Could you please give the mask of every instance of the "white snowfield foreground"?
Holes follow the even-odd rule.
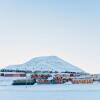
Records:
[[[77,85],[68,85],[64,84],[58,85],[36,85],[38,84],[31,86],[0,86],[0,100],[100,100],[100,84],[89,84],[87,85],[88,84],[81,85],[83,84]]]

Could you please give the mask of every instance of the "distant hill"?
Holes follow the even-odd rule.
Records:
[[[6,67],[6,69],[15,70],[25,70],[38,71],[36,70],[43,71],[52,71],[65,72],[65,71],[72,72],[84,72],[84,71],[77,67],[63,60],[56,56],[44,56],[42,57],[38,57],[34,58],[27,62],[23,64],[15,65],[11,65]]]

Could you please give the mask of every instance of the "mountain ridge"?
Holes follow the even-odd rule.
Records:
[[[15,69],[22,70],[31,70],[32,71],[39,70],[48,71],[46,70],[50,71],[54,71],[63,72],[67,71],[72,72],[85,72],[79,68],[78,67],[71,64],[67,62],[56,56],[40,56],[42,57],[37,57],[33,58],[30,60],[22,64],[14,65],[7,66],[4,68],[9,69],[17,70]]]

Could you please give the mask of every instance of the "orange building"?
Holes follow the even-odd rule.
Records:
[[[84,84],[93,83],[93,79],[73,79],[72,82],[74,84]]]

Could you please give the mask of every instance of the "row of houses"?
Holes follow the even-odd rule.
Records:
[[[1,71],[0,73],[0,77],[20,77],[25,78],[25,76],[27,80],[35,80],[34,83],[37,82],[35,83],[42,84],[63,84],[69,82],[71,82],[73,84],[88,84],[96,82],[99,82],[100,84],[100,75],[98,74],[90,75],[92,74],[82,73],[68,72],[69,73],[65,72],[67,73],[62,72],[64,73],[60,72],[62,73],[55,72],[57,73],[54,72],[54,73],[50,71],[44,71],[46,72],[42,71],[36,71],[28,73],[27,73],[23,71],[22,73],[22,71],[20,72],[10,71],[6,72],[8,71],[4,72],[6,71]],[[17,82],[23,82],[21,81],[19,81],[19,79]],[[24,82],[26,82],[26,81],[22,81]],[[16,82],[15,80],[14,81]]]
[[[100,83],[100,74],[95,74],[81,73],[49,73],[43,74],[45,73],[41,73],[39,74],[38,72],[37,77],[38,75],[42,77],[40,78],[41,77],[37,78],[37,83],[42,84],[61,84],[65,83],[70,82],[73,84],[90,84],[96,82]],[[31,75],[34,76],[34,73]],[[34,78],[33,76],[32,78]]]
[[[75,76],[75,72],[73,76],[71,72],[71,74],[69,73],[58,73],[54,74],[56,73],[52,74],[54,73],[50,74],[46,74],[42,73],[38,74],[40,73],[36,74],[33,73],[31,78],[34,79],[35,78],[37,83],[40,84],[63,84],[69,82],[71,82],[73,84],[87,84],[95,82],[94,81],[93,77],[89,74],[84,73],[86,74],[80,74],[80,77],[78,72],[78,77],[76,74]]]
[[[0,76],[3,77],[26,77],[26,73],[22,72],[0,72]]]
[[[93,79],[73,79],[72,82],[72,84],[88,84],[93,83]]]

